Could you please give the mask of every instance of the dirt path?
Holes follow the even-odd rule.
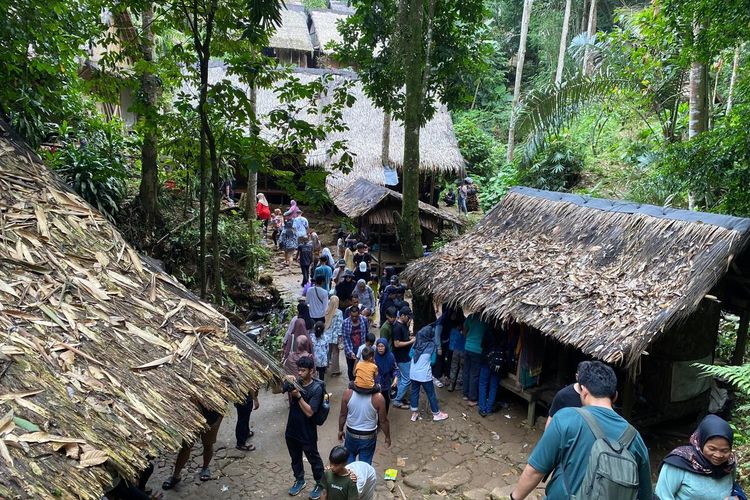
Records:
[[[398,479],[391,494],[385,481],[378,481],[378,499],[411,498],[486,498],[494,488],[514,484],[534,444],[540,435],[541,419],[537,429],[530,429],[525,425],[526,405],[500,390],[500,396],[511,400],[510,408],[482,419],[474,408],[468,408],[458,391],[451,393],[444,389],[437,389],[441,407],[451,418],[435,424],[426,413],[423,420],[413,423],[409,419],[410,412],[393,408],[390,415],[393,446],[387,450],[379,439],[373,465],[381,479],[386,468],[399,469]],[[204,483],[198,480],[202,449],[197,445],[176,489],[164,493],[164,499],[197,499],[288,498],[287,490],[293,481],[284,436],[288,407],[286,397],[265,392],[260,395],[260,408],[251,415],[251,427],[256,434],[250,441],[258,448],[254,452],[245,452],[234,449],[234,428],[236,421],[236,409],[229,407],[216,443],[216,452],[211,468],[213,479]],[[326,381],[329,392],[333,393],[331,414],[325,425],[319,428],[319,450],[326,463],[329,450],[337,443],[337,414],[346,382],[345,377],[331,377]],[[272,261],[275,283],[285,296],[290,298],[299,293],[300,272],[295,268],[291,273],[284,270],[281,257],[277,253]],[[158,460],[149,485],[155,492],[161,491],[161,484],[171,473],[174,456]],[[306,498],[313,485],[310,469],[306,466],[308,488],[296,498]]]

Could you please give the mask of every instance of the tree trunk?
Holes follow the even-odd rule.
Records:
[[[740,58],[740,44],[735,49],[732,70],[728,92],[727,102],[726,107],[725,113],[728,115],[731,111],[733,103],[734,91],[736,83]]]
[[[735,348],[732,355],[731,364],[738,366],[744,364],[744,358],[747,346],[748,336],[748,328],[750,321],[750,312],[743,310],[739,316],[739,322],[737,331]]]
[[[424,0],[407,0],[401,4],[406,10],[402,18],[405,23],[401,28],[403,38],[401,55],[404,61],[405,81],[404,138],[403,166],[402,170],[403,182],[402,191],[403,197],[401,217],[396,224],[403,255],[408,261],[421,257],[423,253],[421,242],[421,232],[418,203],[419,195],[420,131],[422,119],[424,92],[423,94],[424,62],[422,45],[424,34]]]
[[[390,166],[390,141],[391,119],[391,114],[385,110],[383,120],[382,140],[381,161],[382,166]]]
[[[199,112],[201,124],[200,135],[200,156],[199,165],[200,173],[199,208],[199,256],[198,267],[200,291],[200,298],[205,300],[207,289],[206,256],[206,200],[207,196],[206,175],[206,146],[208,126],[206,103],[207,99],[208,77],[208,59],[201,56],[200,65],[200,82],[199,105]]]
[[[158,216],[158,117],[157,101],[160,87],[158,78],[149,69],[154,60],[154,44],[153,23],[154,15],[152,2],[147,2],[141,12],[142,24],[142,33],[140,47],[141,56],[144,63],[144,69],[140,77],[141,100],[143,105],[142,121],[143,129],[143,141],[141,151],[141,176],[139,190],[139,202],[142,212],[144,228],[150,237],[153,233]]]
[[[249,228],[252,233],[250,237],[254,236],[253,225],[257,217],[256,206],[256,198],[258,187],[258,172],[248,168],[248,182],[246,196],[246,202],[245,213]],[[250,130],[251,135],[256,133],[257,95],[257,88],[252,80],[250,87],[251,119]]]
[[[688,135],[690,139],[707,130],[708,113],[707,106],[707,65],[700,61],[693,61],[691,64],[689,88],[689,124]]]
[[[587,31],[589,42],[591,42],[596,33],[597,17],[597,0],[591,0],[590,8],[588,18],[588,26]],[[585,75],[591,75],[593,72],[593,57],[592,52],[588,44],[587,45],[584,52],[583,67],[583,71]]]
[[[582,9],[582,13],[580,25],[578,32],[583,33],[585,29],[586,31],[587,25],[587,17],[588,7],[587,9],[588,4],[587,0],[583,0]]]
[[[213,198],[211,220],[211,227],[213,286],[214,304],[222,305],[222,290],[220,244],[220,237],[218,229],[219,215],[222,196],[221,191],[221,183],[219,173],[219,167],[216,149],[216,143],[214,137],[213,132],[209,127],[207,131],[207,137],[209,149],[211,165],[211,176],[213,191]]]
[[[508,163],[512,162],[513,158],[515,142],[515,118],[516,110],[520,97],[522,74],[526,48],[526,43],[533,0],[524,0],[524,7],[522,17],[521,34],[517,59],[514,90],[509,128],[509,135],[507,151],[507,159]]]
[[[559,85],[561,83],[564,66],[565,57],[569,27],[570,16],[572,4],[572,0],[566,0],[560,43],[557,68],[555,78],[555,84]]]

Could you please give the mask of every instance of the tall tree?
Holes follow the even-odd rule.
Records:
[[[741,45],[738,44],[735,48],[729,87],[728,92],[726,108],[725,112],[728,116],[731,112],[733,104],[735,85],[736,86],[741,50]]]
[[[566,49],[569,29],[572,0],[566,0],[565,8],[562,27],[557,67],[555,77],[555,83],[559,85],[561,83],[564,66]]]
[[[140,80],[142,106],[143,132],[143,142],[141,150],[141,179],[139,189],[139,200],[147,233],[151,235],[158,217],[158,110],[157,101],[160,89],[160,82],[152,67],[155,59],[154,48],[154,4],[149,1],[144,5],[141,15],[142,26],[141,41],[141,55],[143,63],[143,68]]]
[[[525,58],[526,46],[531,11],[533,0],[524,0],[524,6],[521,24],[521,30],[519,46],[517,57],[515,80],[513,97],[511,109],[511,118],[509,128],[509,134],[507,150],[507,159],[508,163],[512,162],[514,154],[515,142],[515,126],[514,122],[520,97],[523,67]]]
[[[584,52],[583,65],[583,73],[590,76],[593,72],[593,56],[591,47],[595,34],[596,36],[597,22],[597,6],[598,0],[591,0],[588,18],[588,26],[587,31],[589,43],[588,42]]]

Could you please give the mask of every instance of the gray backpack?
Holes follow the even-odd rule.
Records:
[[[579,489],[574,495],[570,495],[570,490],[563,469],[562,474],[563,483],[567,494],[574,500],[585,499],[634,500],[638,498],[639,488],[639,468],[637,460],[628,448],[638,433],[633,426],[629,425],[618,440],[613,442],[607,438],[591,413],[581,408],[576,408],[596,438],[590,453],[588,465],[584,479]]]

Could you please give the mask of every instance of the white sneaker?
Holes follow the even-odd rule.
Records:
[[[434,385],[438,387],[438,388],[442,388],[444,386],[443,382],[442,382],[438,379],[434,377],[433,376],[433,381]]]
[[[436,414],[433,414],[433,421],[440,421],[448,419],[448,414],[444,412],[441,411]]]

